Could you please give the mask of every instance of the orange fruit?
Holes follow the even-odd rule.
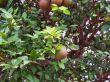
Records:
[[[71,0],[64,0],[63,3],[64,6],[69,6],[73,4],[73,1]]]
[[[51,4],[55,4],[60,5],[62,4],[63,0],[51,0]]]
[[[40,9],[45,10],[47,10],[49,7],[49,1],[47,0],[40,0],[39,3],[39,5]]]
[[[66,58],[68,54],[67,50],[64,48],[62,49],[61,49],[57,55],[55,57],[56,60],[60,60]]]

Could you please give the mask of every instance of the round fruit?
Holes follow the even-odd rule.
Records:
[[[8,2],[8,0],[0,0],[0,7],[6,7],[6,6]]]
[[[47,10],[49,7],[49,1],[47,0],[40,0],[39,3],[39,5],[40,9],[45,10]]]
[[[62,4],[63,0],[51,0],[51,4],[55,4],[60,5]]]
[[[68,53],[65,47],[64,48],[63,47],[55,57],[56,60],[60,60],[66,58],[68,54]]]
[[[69,6],[73,4],[73,1],[71,0],[64,0],[63,3],[64,6]]]

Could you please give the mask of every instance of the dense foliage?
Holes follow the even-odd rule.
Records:
[[[66,2],[55,2],[55,0],[48,1],[44,0],[0,0],[0,56],[0,82],[101,82],[110,81],[110,1],[104,0],[61,0]],[[63,48],[67,48],[61,53],[66,53],[62,56],[58,54]],[[67,4],[68,1],[70,2]]]

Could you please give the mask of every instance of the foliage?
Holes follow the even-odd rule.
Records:
[[[56,4],[49,5],[49,7],[47,10],[43,10],[39,8],[39,1],[37,0],[26,0],[22,1],[18,0],[10,0],[6,3],[2,3],[3,5],[2,7],[1,4],[2,0],[0,0],[0,14],[0,81],[3,82],[59,82],[75,82],[73,81],[82,82],[103,82],[108,79],[110,79],[110,78],[107,77],[110,75],[110,14],[110,1],[104,0],[73,0],[73,5],[67,7],[62,5],[59,6]],[[65,46],[68,52],[68,56],[65,58],[60,60],[56,60],[55,57],[58,53],[64,46]]]

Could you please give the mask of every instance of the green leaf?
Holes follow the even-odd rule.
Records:
[[[3,32],[0,32],[0,36],[3,38],[6,38],[7,36],[7,34]]]
[[[80,64],[82,70],[84,70],[86,68],[85,64]]]
[[[9,64],[0,64],[1,67],[2,65],[4,71],[5,70],[6,70],[11,68],[11,65]]]
[[[71,44],[69,47],[73,50],[78,50],[79,48],[79,46],[74,44]]]
[[[51,62],[51,63],[56,71],[60,70],[59,69],[57,62]]]
[[[0,38],[0,45],[5,45],[9,43],[1,37]]]
[[[30,54],[31,59],[32,58],[36,58],[37,52],[36,54],[36,50],[33,49]]]
[[[63,11],[64,14],[69,15],[70,15],[70,12],[67,7],[63,6],[62,6],[58,8],[60,9],[59,10]]]
[[[14,59],[11,61],[12,67],[13,68],[18,68],[19,64],[23,61],[20,59]]]
[[[76,30],[78,25],[74,24],[75,25],[70,25],[70,27],[74,30]]]
[[[89,0],[82,0],[82,3],[86,4]]]
[[[7,8],[9,8],[9,7],[13,1],[14,0],[8,0],[8,3]]]
[[[56,50],[61,50],[64,46],[65,45],[59,44],[57,45],[56,46]]]
[[[48,79],[49,79],[49,75],[47,74],[45,74],[45,78]]]
[[[103,31],[108,31],[110,28],[110,22],[108,22],[102,26],[101,29]]]
[[[110,6],[109,4],[106,8],[107,12],[110,13]]]
[[[70,80],[68,80],[68,82],[73,82]]]
[[[32,70],[31,68],[33,74],[35,74],[37,70],[38,69],[34,66],[32,66]]]
[[[18,40],[18,34],[17,34],[10,36],[8,39],[8,41],[9,43],[14,42]]]
[[[53,38],[60,38],[61,34],[61,31],[56,28],[57,27],[52,27],[46,26],[46,29],[42,30],[44,31],[39,32],[44,35],[45,38],[51,38],[53,41]]]
[[[13,7],[9,8],[7,12],[12,13],[13,13],[13,8],[11,8]]]
[[[66,62],[67,64],[68,59],[66,58],[64,59],[62,59],[61,62],[65,64]]]
[[[64,12],[63,13],[67,15],[70,15],[70,11],[67,9],[62,11]]]
[[[54,55],[56,53],[55,49],[51,49],[51,51]]]
[[[45,60],[45,58],[46,57],[42,56],[38,58],[36,59],[38,60]]]
[[[94,79],[94,73],[89,72],[89,75],[88,73],[90,80]]]
[[[7,53],[11,56],[16,56],[17,53],[14,51],[10,50],[6,50]]]
[[[27,65],[30,61],[28,60],[24,60],[23,63],[23,65]]]
[[[61,69],[65,69],[65,67],[64,63],[60,62],[58,62],[58,64]]]
[[[0,8],[0,12],[1,10],[4,14],[6,19],[7,18],[10,19],[8,18],[13,18],[13,16],[8,12],[4,9]]]
[[[59,9],[63,11],[69,9],[67,7],[63,6],[59,7]]]
[[[52,11],[55,11],[59,9],[57,5],[55,4],[53,4],[51,5]]]
[[[22,18],[25,19],[27,18],[27,13],[25,11],[22,15]]]
[[[39,82],[39,81],[34,75],[30,74],[29,74],[25,76],[30,82]]]
[[[60,78],[58,78],[59,82],[65,82],[65,80],[63,80]]]

